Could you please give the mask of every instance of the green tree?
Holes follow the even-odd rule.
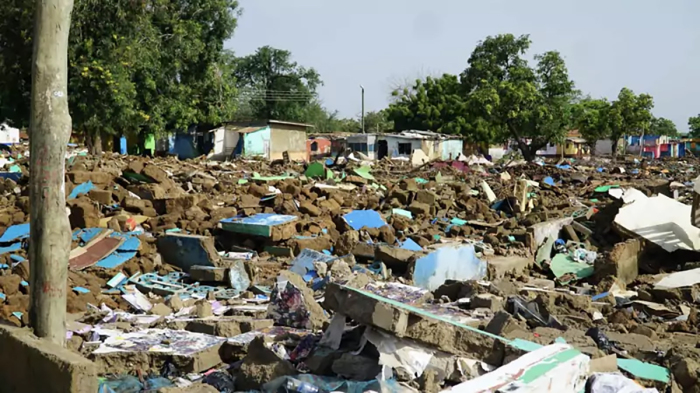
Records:
[[[100,135],[122,132],[162,132],[195,124],[215,123],[231,118],[235,112],[235,87],[233,73],[233,56],[223,50],[223,42],[231,36],[237,23],[238,3],[234,0],[202,0],[195,3],[185,0],[114,1],[76,0],[72,16],[69,52],[69,104],[75,130],[85,133],[93,151],[99,150]],[[10,0],[0,3],[3,18],[0,22],[0,45],[3,55],[0,61],[0,116],[12,120],[14,124],[27,125],[28,118],[33,22],[32,18],[36,0]]]
[[[396,90],[392,93],[396,100],[386,110],[387,120],[393,121],[395,130],[426,130],[451,134],[458,134],[465,135],[467,131],[467,110],[462,87],[457,76],[445,74],[438,78],[428,77],[423,80],[417,80],[412,88],[405,88],[400,91]]]
[[[700,138],[700,115],[697,115],[699,116],[690,117],[688,121],[689,131],[689,137],[694,138]]]
[[[654,107],[653,99],[650,95],[646,94],[635,95],[633,91],[625,87],[620,92],[616,101],[613,102],[610,114],[611,128],[611,138],[613,141],[613,154],[616,155],[618,151],[618,140],[625,135],[643,135],[649,131],[653,116],[650,110]]]
[[[242,118],[246,117],[264,119],[273,119],[291,121],[306,121],[308,107],[315,104],[317,99],[316,88],[322,84],[319,74],[312,68],[306,68],[292,61],[291,52],[266,46],[260,48],[253,54],[237,59],[235,74],[241,94],[240,99],[244,104],[244,109],[240,112],[238,117]]]
[[[365,126],[365,130],[367,133],[378,132],[383,132],[390,131],[394,129],[394,122],[389,119],[388,110],[381,110],[379,111],[372,111],[365,113],[364,120]],[[361,121],[360,123],[360,129],[361,127]]]
[[[562,141],[570,127],[572,120],[572,102],[578,93],[574,87],[574,82],[569,79],[568,72],[564,61],[558,52],[548,52],[535,56],[537,67],[531,68],[522,56],[528,51],[531,41],[527,35],[516,37],[510,33],[487,38],[475,48],[468,62],[470,66],[460,75],[465,91],[469,93],[467,106],[476,117],[470,123],[478,125],[480,132],[490,137],[481,140],[498,139],[504,140],[511,139],[516,142],[525,159],[530,160],[534,159],[536,151],[550,143]]]
[[[596,141],[608,138],[610,134],[610,121],[609,117],[611,108],[611,103],[604,99],[598,99],[584,98],[574,105],[573,112],[574,119],[573,126],[577,127],[583,138],[587,140],[592,152],[595,152]]]
[[[679,133],[674,122],[668,119],[662,117],[658,118],[654,117],[653,118],[650,125],[649,134],[654,135],[664,136],[677,137]]]

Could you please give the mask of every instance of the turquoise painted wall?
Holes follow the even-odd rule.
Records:
[[[247,157],[256,156],[263,156],[268,157],[269,153],[270,139],[270,127],[267,126],[257,131],[252,132],[244,135],[244,151],[243,155]]]
[[[457,158],[461,154],[463,150],[463,144],[462,140],[457,139],[453,140],[442,140],[442,160],[446,160],[450,158],[450,153],[453,160]]]

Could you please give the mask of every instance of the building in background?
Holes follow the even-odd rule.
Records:
[[[362,153],[371,159],[381,159],[385,157],[398,158],[408,158],[416,150],[420,150],[430,159],[455,159],[463,152],[463,141],[461,137],[426,131],[410,130],[392,134],[357,134],[346,137],[347,147],[354,151]]]
[[[212,141],[211,151],[208,152],[210,158],[220,160],[232,157],[260,157],[271,160],[281,159],[285,150],[291,160],[307,160],[307,132],[312,126],[307,124],[274,120],[259,120],[261,121],[238,122],[231,122],[209,131]]]

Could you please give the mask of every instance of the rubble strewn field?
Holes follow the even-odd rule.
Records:
[[[693,178],[697,177],[694,159],[642,162],[634,158],[581,160],[555,163],[490,163],[471,158],[412,167],[409,162],[346,160],[309,163],[247,161],[219,162],[110,155],[91,157],[75,151],[67,161],[67,209],[74,234],[69,271],[67,346],[98,364],[104,375],[103,388],[115,391],[226,392],[258,390],[268,392],[538,391],[607,392],[606,388],[628,386],[626,392],[699,391],[698,304],[700,284],[700,230],[690,225]],[[28,159],[15,153],[11,168],[0,181],[1,318],[19,327],[27,324],[29,264],[26,258],[29,239]]]

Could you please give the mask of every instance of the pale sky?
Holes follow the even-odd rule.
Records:
[[[654,115],[674,120],[680,132],[687,132],[687,118],[700,112],[700,0],[477,0],[239,0],[244,11],[233,37],[226,46],[240,56],[250,54],[263,45],[289,50],[299,64],[317,69],[324,83],[319,92],[324,105],[346,117],[358,116],[361,111],[360,84],[364,85],[366,111],[386,108],[391,86],[420,76],[462,72],[476,43],[487,36],[504,33],[529,34],[533,43],[529,55],[551,50],[559,50],[566,60],[570,75],[580,89],[594,97],[615,98],[622,87],[628,87],[637,93],[650,93],[655,99]]]

